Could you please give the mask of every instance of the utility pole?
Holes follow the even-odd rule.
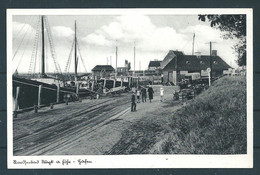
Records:
[[[209,43],[205,43],[210,45],[210,70],[211,68],[210,74],[210,78],[212,82],[212,71],[213,73],[212,64],[212,44],[217,42],[211,42],[211,41]]]
[[[134,43],[134,76],[135,74],[135,41]]]
[[[195,36],[195,32],[193,36],[192,51],[192,55],[194,55],[194,46]]]
[[[211,68],[210,75],[210,79],[212,82],[212,71],[213,73],[212,64],[212,42],[210,42],[210,70]]]

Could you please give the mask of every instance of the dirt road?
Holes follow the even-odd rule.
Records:
[[[137,112],[130,112],[130,99],[131,94],[122,94],[117,97],[106,97],[102,99],[88,100],[84,100],[81,102],[75,102],[71,103],[67,106],[64,104],[55,105],[52,110],[46,107],[39,110],[39,113],[28,112],[18,115],[18,118],[13,120],[13,143],[14,155],[87,155],[110,154],[120,154],[145,153],[158,141],[160,136],[164,131],[163,125],[155,123],[148,126],[146,124],[148,120],[151,121],[157,120],[162,123],[164,121],[159,118],[165,115],[171,115],[173,111],[179,108],[178,104],[172,104],[172,88],[165,90],[165,102],[159,102],[159,87],[154,87],[155,93],[153,102],[137,103]]]

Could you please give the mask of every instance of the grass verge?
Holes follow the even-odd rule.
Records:
[[[167,154],[246,154],[247,141],[246,126],[246,78],[240,76],[238,77],[224,77],[218,80],[206,91],[195,98],[195,100],[189,101],[187,105],[176,111],[167,124],[171,129],[154,147],[151,151],[151,153]]]

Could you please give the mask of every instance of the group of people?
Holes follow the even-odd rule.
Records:
[[[132,92],[131,101],[131,112],[137,111],[136,110],[136,103],[140,103],[140,95],[142,99],[143,104],[145,102],[146,102],[147,97],[147,93],[148,91],[148,96],[150,103],[152,102],[154,91],[152,87],[153,86],[149,86],[147,90],[146,91],[146,87],[143,87],[139,86],[136,90]],[[162,88],[160,89],[161,101],[163,100],[163,90]],[[137,102],[136,100],[137,98]]]

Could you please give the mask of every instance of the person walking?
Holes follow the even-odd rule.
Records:
[[[163,101],[164,91],[163,87],[161,87],[160,90],[160,101],[162,102]]]
[[[136,93],[137,97],[137,103],[140,103],[140,93],[141,93],[139,88],[138,88]]]
[[[147,94],[146,89],[144,86],[141,91],[142,98],[142,102],[146,102],[147,95],[145,94]]]
[[[135,99],[135,94],[133,91],[131,98],[131,112],[137,111],[136,110],[136,106]]]
[[[154,92],[152,87],[150,86],[149,85],[148,92],[150,103],[153,98],[153,94]]]

